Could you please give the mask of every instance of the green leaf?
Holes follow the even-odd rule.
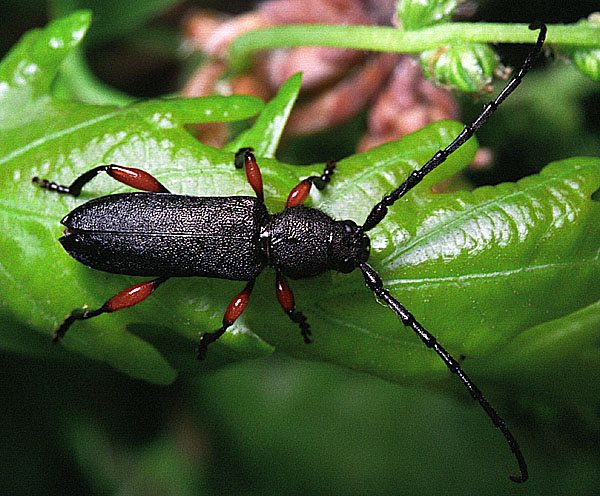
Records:
[[[558,411],[571,408],[575,405],[580,411],[580,416],[589,422],[589,427],[595,430],[597,426],[597,386],[600,379],[600,341],[598,331],[600,327],[600,300],[582,309],[532,327],[521,333],[495,356],[487,371],[481,370],[482,374],[496,376],[502,374],[508,384],[519,384],[535,391],[538,398],[545,398],[544,404],[551,405]],[[575,374],[573,370],[573,364],[577,364]]]
[[[3,348],[24,351],[24,344],[37,345],[40,333],[46,335],[64,316],[67,308],[90,304],[111,294],[115,288],[104,276],[86,281],[88,269],[74,265],[60,254],[56,259],[61,217],[80,201],[69,198],[60,198],[35,189],[30,182],[32,177],[49,175],[60,181],[69,182],[80,173],[102,163],[141,165],[146,169],[186,177],[182,171],[185,166],[199,177],[208,164],[229,161],[229,156],[198,143],[183,128],[184,123],[238,120],[254,115],[264,106],[254,97],[241,96],[143,101],[126,107],[88,105],[52,98],[49,93],[61,63],[79,43],[90,22],[89,12],[77,12],[44,28],[28,33],[0,65],[0,174],[6,185],[0,198],[3,233],[0,272],[3,282],[0,296],[7,319],[0,338]],[[130,375],[161,383],[171,382],[175,376],[174,369],[156,349],[145,340],[125,332],[125,325],[122,320],[121,331],[100,337],[107,325],[89,327],[100,331],[81,334],[63,347],[109,363]],[[54,349],[29,349],[30,353],[61,355],[62,346]],[[109,192],[116,185],[100,179],[95,186]],[[78,286],[88,284],[90,288],[82,293]],[[83,274],[79,282],[73,279],[75,273]]]
[[[267,105],[251,128],[243,133],[237,138],[222,149],[234,152],[243,147],[252,147],[257,155],[264,157],[273,158],[293,106],[298,96],[301,82],[301,73],[297,73],[282,85],[277,94]]]
[[[28,32],[3,60],[0,66],[0,81],[2,81],[2,90],[0,94],[0,98],[5,99],[10,88],[14,93],[19,90],[35,92],[35,96],[48,92],[62,61],[81,41],[89,27],[91,16],[90,11],[79,11],[58,22],[52,23],[42,30],[36,29]],[[0,117],[3,121],[6,114],[2,113]]]
[[[89,68],[84,56],[84,50],[80,45],[68,55],[63,62],[59,73],[53,84],[53,95],[59,98],[76,100],[91,104],[110,105],[116,105],[121,106],[129,104],[135,101],[135,98],[109,86],[99,81]]]
[[[0,99],[0,180],[1,258],[0,262],[2,327],[0,347],[46,357],[84,356],[105,362],[132,376],[159,383],[171,382],[177,372],[194,374],[229,361],[266,355],[275,349],[293,356],[331,362],[407,384],[444,381],[450,376],[442,363],[385,307],[378,305],[357,271],[347,274],[330,273],[314,278],[290,282],[298,309],[305,313],[312,327],[314,343],[303,345],[298,329],[281,310],[274,295],[273,270],[266,268],[241,319],[210,349],[208,360],[200,364],[193,358],[199,332],[219,328],[225,307],[243,285],[230,281],[196,278],[170,279],[150,299],[132,308],[75,324],[59,346],[51,347],[48,336],[71,310],[87,303],[92,309],[139,279],[91,270],[68,257],[58,242],[61,216],[93,197],[129,189],[103,176],[93,181],[80,198],[60,197],[29,184],[35,174],[65,183],[102,162],[144,167],[173,192],[209,196],[253,194],[243,175],[233,167],[233,154],[201,145],[183,130],[181,124],[202,119],[242,119],[262,109],[258,101],[246,97],[153,101],[122,107],[94,106],[58,100],[31,88],[42,76],[26,84],[8,84]],[[384,221],[370,233],[373,248],[370,261],[392,292],[457,357],[463,356],[467,370],[488,370],[487,380],[506,383],[506,371],[500,358],[511,342],[534,343],[549,321],[563,325],[589,305],[591,315],[597,316],[600,293],[597,255],[600,244],[599,203],[593,199],[600,186],[600,159],[574,158],[550,164],[541,173],[513,183],[448,194],[433,194],[430,187],[469,164],[477,147],[472,139],[394,206]],[[340,161],[330,186],[322,192],[314,191],[308,203],[340,219],[349,218],[361,224],[372,206],[461,131],[461,124],[440,121],[400,140]],[[302,178],[322,171],[323,164],[300,168],[259,157],[266,189],[267,205],[272,212],[282,209],[288,192]],[[297,78],[288,84],[245,138],[259,134],[283,119],[300,82]],[[11,56],[12,72],[0,64],[0,74],[10,82],[19,65],[14,52],[31,60],[50,58],[48,43],[41,43],[35,50],[16,47]],[[85,23],[68,18],[47,28],[67,40]],[[538,360],[551,355],[553,366],[565,369],[589,349],[574,349],[564,364],[555,348]],[[593,326],[587,326],[579,338],[595,346]],[[524,353],[515,355],[514,369],[526,366],[531,357]],[[279,127],[265,142],[265,153],[279,138]],[[587,359],[592,370],[598,371],[598,363]]]
[[[371,233],[373,252],[370,260],[389,288],[455,356],[464,356],[469,370],[480,370],[495,362],[490,374],[495,381],[502,381],[504,368],[497,358],[499,351],[526,330],[557,318],[569,319],[570,314],[600,299],[598,250],[600,243],[598,220],[600,204],[591,197],[600,187],[600,159],[582,157],[552,163],[540,173],[517,182],[449,194],[433,194],[426,188],[417,188],[395,206],[382,225]],[[444,380],[448,373],[438,357],[402,326],[386,307],[375,305],[359,274],[342,275],[331,273],[313,280],[295,281],[293,287],[299,309],[305,311],[313,327],[314,345],[299,348],[296,337],[275,328],[285,326],[284,317],[273,327],[274,316],[264,311],[265,300],[258,304],[259,311],[249,308],[246,320],[252,328],[263,328],[262,336],[277,348],[295,356],[325,360],[372,373],[399,382]],[[337,217],[362,221],[374,200],[393,188],[436,147],[433,135],[434,125],[407,138],[341,162],[327,199],[316,204]],[[440,167],[428,181],[438,182],[461,166],[457,162]],[[573,357],[563,363],[551,362],[554,367],[569,368]],[[457,128],[443,129],[446,134],[438,144],[457,132]],[[590,343],[595,342],[593,327],[585,332]]]

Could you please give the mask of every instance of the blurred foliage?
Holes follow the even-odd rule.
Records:
[[[324,363],[309,363],[276,355],[265,359],[243,362],[160,387],[127,377],[100,363],[83,359],[54,359],[21,352],[50,346],[46,339],[27,337],[16,327],[10,327],[16,350],[3,352],[2,395],[5,408],[0,431],[3,459],[0,482],[8,494],[369,494],[594,494],[600,481],[597,402],[589,401],[590,410],[580,408],[590,396],[597,398],[598,377],[591,374],[584,360],[573,360],[568,375],[550,366],[543,370],[537,361],[546,350],[542,342],[530,350],[518,340],[500,356],[495,368],[512,370],[502,382],[482,364],[468,371],[514,429],[530,465],[531,478],[525,487],[515,487],[505,476],[515,464],[502,439],[451,376],[441,379],[434,388],[404,387]],[[533,73],[477,137],[496,152],[496,169],[472,174],[476,182],[493,184],[526,176],[552,161],[577,155],[600,155],[599,121],[600,101],[598,86],[560,61],[548,61],[546,70]],[[171,2],[97,2],[99,31],[91,30],[88,54],[111,47],[109,41],[136,48],[155,13]],[[597,365],[597,340],[586,338],[596,329],[595,308],[587,307],[575,319],[548,323],[548,335],[562,346],[553,346],[558,360],[588,350],[587,358]],[[80,79],[87,69],[81,52],[55,86],[56,94],[82,100],[117,104],[132,98],[98,83],[93,72]],[[486,2],[480,12],[488,20],[560,20],[560,5],[570,17],[573,5],[514,2],[514,11],[521,11],[520,18],[511,18],[505,2]],[[329,136],[321,136],[312,161],[341,156],[337,143],[353,140],[334,129]],[[142,43],[166,48],[176,66],[177,33],[166,32],[167,45],[157,44],[162,27]],[[283,143],[287,162],[306,162],[304,141]],[[15,18],[41,9],[40,2],[3,2]],[[527,48],[517,47],[514,54],[499,48],[504,63],[518,65]],[[468,97],[465,101],[465,120],[482,106]],[[52,11],[64,13],[71,6],[55,1]],[[180,354],[190,353],[190,367],[203,367],[193,361],[193,353],[186,346]],[[575,390],[567,389],[579,377],[586,379]],[[572,342],[560,342],[566,332],[575,337]],[[511,362],[514,353],[524,355],[526,360]],[[171,335],[153,337],[169,344]],[[523,366],[529,359],[537,374]],[[161,84],[154,95],[165,92]],[[344,128],[352,132],[355,123]]]
[[[457,0],[433,0],[428,2],[424,2],[419,0],[398,0],[397,7],[398,24],[401,29],[409,30],[413,30],[443,22],[449,21],[454,14],[459,3]]]
[[[600,49],[587,49],[583,47],[576,47],[574,48],[567,48],[565,52],[573,61],[575,65],[581,72],[595,81],[600,81]],[[600,12],[595,12],[586,19],[581,20],[578,24],[582,24],[595,27],[598,31],[598,36],[600,36]]]

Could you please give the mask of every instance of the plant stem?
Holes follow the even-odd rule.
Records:
[[[534,43],[537,38],[537,31],[528,30],[528,24],[516,23],[457,23],[442,24],[415,31],[402,31],[396,28],[380,26],[304,25],[289,25],[251,31],[237,38],[232,44],[229,51],[231,69],[238,71],[247,67],[251,62],[251,54],[256,51],[283,47],[308,46],[324,46],[365,50],[404,53],[419,52],[458,42],[505,43]],[[586,25],[573,25],[551,24],[548,28],[547,41],[552,44],[600,48],[600,28],[591,27]]]

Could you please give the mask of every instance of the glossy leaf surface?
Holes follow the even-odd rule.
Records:
[[[226,305],[242,286],[236,282],[193,278],[167,281],[151,298],[136,307],[75,324],[60,346],[51,347],[49,335],[70,311],[87,303],[92,309],[139,279],[94,271],[70,259],[58,242],[61,218],[86,199],[129,189],[102,176],[93,181],[79,199],[58,196],[35,188],[29,180],[36,175],[66,183],[97,164],[112,163],[145,168],[175,193],[218,196],[253,194],[242,173],[233,168],[233,154],[201,145],[184,131],[183,123],[245,118],[261,110],[263,104],[248,97],[143,102],[126,107],[91,106],[51,98],[50,87],[61,60],[78,41],[90,18],[81,12],[27,37],[0,66],[3,91],[0,97],[0,159],[1,285],[0,296],[3,325],[0,338],[2,348],[49,357],[81,355],[108,363],[131,376],[159,383],[170,383],[178,372],[199,373],[211,366],[246,357],[264,356],[276,349],[294,356],[329,361],[404,383],[448,377],[441,361],[400,324],[394,315],[375,301],[358,272],[346,275],[332,273],[291,283],[298,309],[305,313],[313,329],[314,343],[304,346],[298,330],[281,310],[274,295],[274,273],[270,268],[260,277],[244,315],[228,333],[210,348],[208,361],[198,364],[193,357],[198,332],[218,329]],[[470,370],[486,370],[490,380],[505,381],[503,351],[519,342],[522,349],[539,340],[551,322],[561,325],[599,316],[594,304],[600,297],[598,250],[600,243],[599,203],[593,199],[600,185],[600,159],[575,158],[551,164],[541,173],[518,182],[448,194],[432,194],[431,186],[461,170],[472,159],[476,145],[471,141],[392,208],[384,222],[370,233],[373,247],[370,261],[391,290],[456,357],[464,356]],[[460,124],[442,121],[398,141],[340,161],[331,185],[323,192],[314,192],[308,202],[338,218],[350,218],[361,224],[372,206],[461,131]],[[241,140],[271,156],[300,81],[292,80]],[[259,157],[270,211],[281,210],[290,189],[303,177],[322,171],[322,165],[296,167]],[[511,355],[513,368],[527,368],[532,358],[526,353]],[[551,353],[555,370],[569,366]],[[593,343],[594,327],[587,326],[584,335]],[[588,351],[574,349],[568,363]],[[591,374],[598,370],[598,362],[591,359]]]
[[[3,318],[2,346],[8,349],[44,354],[48,352],[60,355],[62,348],[51,350],[38,347],[40,334],[23,331],[23,326],[31,325],[45,334],[63,318],[66,301],[70,307],[77,294],[91,304],[97,299],[68,280],[80,269],[48,256],[60,247],[56,240],[60,234],[59,220],[81,200],[48,196],[32,187],[31,177],[50,174],[54,180],[70,183],[78,174],[99,164],[111,162],[143,167],[151,171],[177,163],[173,171],[186,164],[198,174],[210,163],[215,164],[218,153],[199,144],[181,126],[186,123],[237,120],[253,116],[262,109],[263,103],[255,98],[242,96],[145,101],[125,107],[87,105],[53,98],[50,93],[61,62],[81,40],[90,22],[90,12],[81,11],[49,25],[46,29],[30,31],[0,64],[0,173],[5,184],[0,202],[3,232],[1,261]],[[89,342],[75,346],[81,353],[110,363],[131,375],[158,382],[170,382],[175,376],[174,370],[153,347],[131,335],[111,332],[107,339],[96,342],[92,331]],[[97,285],[92,281],[89,290],[110,296],[112,289],[103,288],[102,276]],[[107,192],[116,185],[101,179],[96,185],[102,192],[102,185],[108,185]],[[190,148],[204,152],[192,153]]]

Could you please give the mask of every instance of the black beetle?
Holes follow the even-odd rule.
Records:
[[[358,268],[362,271],[367,285],[425,344],[439,355],[451,372],[456,373],[473,398],[478,401],[496,427],[500,429],[517,459],[521,474],[509,478],[518,483],[528,479],[527,467],[519,445],[504,422],[461,368],[459,364],[415,318],[383,286],[382,280],[367,262],[370,243],[366,233],[382,221],[393,204],[420,182],[422,178],[446,160],[448,156],[465,143],[519,84],[539,54],[545,39],[546,27],[531,25],[530,29],[541,29],[536,44],[518,72],[493,101],[487,104],[478,118],[461,132],[449,146],[439,151],[420,169],[413,171],[402,184],[373,207],[362,226],[350,220],[337,221],[320,210],[303,206],[312,185],[322,190],[330,180],[335,168],[335,162],[329,162],[321,176],[311,176],[300,182],[289,194],[284,211],[270,215],[264,205],[262,177],[251,148],[243,148],[235,155],[235,167],[243,169],[257,197],[196,197],[171,194],[155,177],[139,169],[114,165],[99,166],[81,175],[69,187],[35,177],[33,182],[48,190],[78,196],[83,186],[103,171],[118,181],[145,192],[117,194],[94,199],[78,207],[63,218],[66,234],[59,240],[69,255],[90,267],[112,273],[157,277],[125,289],[94,310],[75,309],[52,335],[54,343],[62,338],[72,323],[131,306],[142,301],[169,277],[198,276],[248,281],[244,289],[234,298],[226,309],[221,329],[203,334],[197,349],[198,358],[205,359],[208,345],[219,338],[242,313],[248,301],[256,278],[265,266],[274,266],[277,276],[276,296],[284,310],[299,327],[306,343],[310,343],[311,332],[305,316],[295,309],[294,297],[284,277],[295,279],[311,277],[332,269],[346,273]]]

